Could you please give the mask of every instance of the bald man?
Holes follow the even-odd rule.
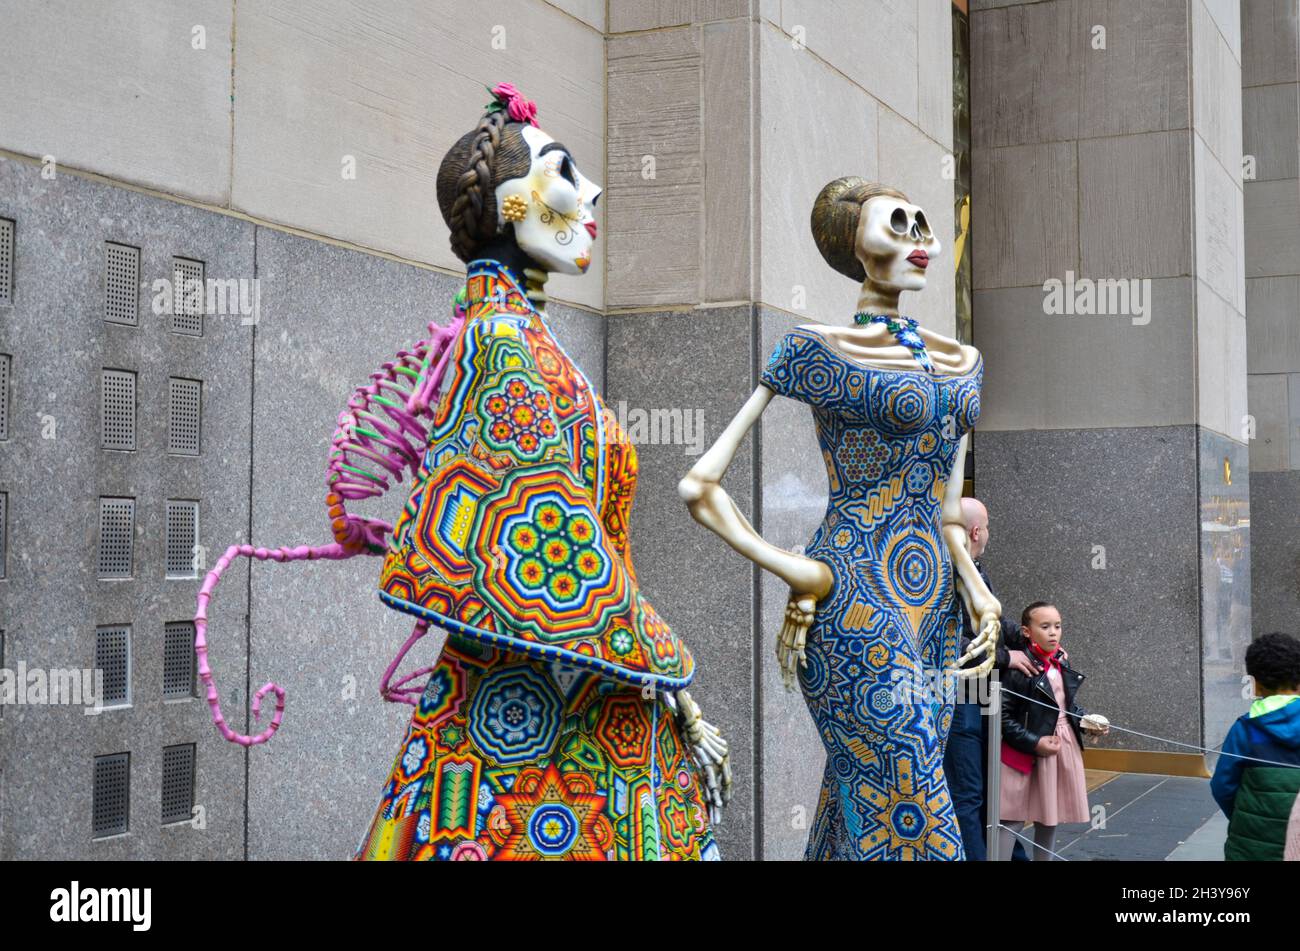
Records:
[[[986,857],[985,772],[988,742],[986,705],[978,703],[958,703],[954,709],[954,716],[945,754],[944,766],[968,861],[984,861]],[[1027,652],[1024,637],[1017,622],[1003,615],[995,665],[1000,674],[1015,668],[1032,676],[1039,673],[1039,668]],[[986,507],[976,499],[964,496],[961,501],[963,517],[967,527],[969,550],[977,569],[990,591],[994,590],[980,559],[989,542],[989,516]],[[961,652],[965,653],[976,633],[963,605],[963,632]],[[975,666],[981,658],[977,658],[968,666]],[[1017,850],[1023,853],[1017,839]]]

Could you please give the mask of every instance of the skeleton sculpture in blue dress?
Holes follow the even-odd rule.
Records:
[[[791,593],[776,651],[789,688],[796,675],[828,755],[806,859],[962,859],[961,837],[942,768],[943,750],[952,717],[952,672],[973,656],[985,659],[961,676],[983,676],[992,664],[1001,608],[979,576],[967,551],[960,503],[967,438],[978,417],[983,364],[979,352],[898,316],[898,294],[925,286],[925,268],[940,249],[922,210],[894,189],[848,177],[828,184],[817,200],[812,217],[814,239],[829,264],[863,284],[853,327],[806,326],[793,329],[778,343],[750,400],[679,486],[693,516],[747,557],[790,583]],[[740,442],[775,394],[810,405],[828,475],[830,499],[825,517],[802,555],[777,548],[758,536],[721,487],[721,479]],[[979,625],[979,634],[967,656],[959,658],[961,597]]]

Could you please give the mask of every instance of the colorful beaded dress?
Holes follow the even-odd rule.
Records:
[[[799,669],[800,685],[827,752],[827,763],[805,859],[962,859],[962,842],[942,767],[943,749],[952,718],[952,703],[939,694],[914,703],[927,672],[956,666],[962,616],[950,557],[941,532],[942,501],[961,436],[974,426],[979,414],[982,359],[963,376],[936,375],[914,331],[894,331],[926,370],[873,369],[851,359],[815,330],[795,329],[780,340],[760,378],[765,387],[811,406],[830,485],[827,514],[804,552],[832,568],[833,589],[817,606],[806,644],[807,666]]]
[[[408,503],[395,526],[379,587],[383,602],[448,630],[448,640],[420,698],[368,832],[356,852],[357,859],[709,859],[718,857],[690,747],[661,691],[685,687],[694,673],[691,656],[638,590],[628,545],[628,523],[637,473],[636,453],[578,367],[568,358],[510,270],[494,261],[475,261],[468,267],[466,324],[453,344],[425,455]]]

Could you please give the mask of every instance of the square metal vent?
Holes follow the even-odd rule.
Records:
[[[9,393],[11,377],[12,356],[7,354],[0,354],[0,441],[9,439]]]
[[[200,450],[201,395],[201,381],[169,377],[168,450],[169,454],[198,455]]]
[[[195,627],[192,621],[166,622],[164,630],[163,696],[167,699],[189,698],[195,695]]]
[[[132,567],[135,499],[100,497],[100,535],[98,555],[98,576],[102,579],[132,578]]]
[[[12,304],[13,297],[14,249],[14,238],[15,224],[12,220],[0,218],[0,306],[7,306]]]
[[[204,263],[196,260],[173,257],[173,304],[171,322],[171,332],[180,334],[201,336],[203,331],[203,316],[205,305]]]
[[[129,371],[104,369],[102,374],[101,403],[102,444],[104,449],[122,451],[134,451],[136,447],[136,373]]]
[[[195,744],[183,744],[163,748],[163,759],[161,798],[162,823],[188,822],[192,818],[194,799]]]
[[[129,830],[130,756],[129,751],[94,757],[94,772],[92,820],[93,838],[101,838],[125,833]]]
[[[140,282],[139,277],[140,249],[106,241],[105,302],[105,321],[135,327],[138,323]]]
[[[102,701],[104,706],[120,706],[129,705],[131,701],[130,683],[131,679],[130,625],[116,625],[97,628],[96,635],[95,668],[103,672],[103,696]]]
[[[191,500],[168,500],[166,511],[166,542],[165,547],[166,577],[170,579],[192,579],[197,577],[197,553],[195,549],[198,542],[198,502]]]

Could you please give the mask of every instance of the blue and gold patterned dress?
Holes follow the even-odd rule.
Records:
[[[952,704],[941,692],[919,693],[935,670],[956,666],[962,617],[949,554],[941,533],[942,502],[961,436],[976,425],[983,361],[961,376],[867,367],[849,358],[816,331],[796,328],[780,341],[761,376],[763,386],[811,406],[829,481],[828,513],[804,552],[832,568],[834,587],[817,607],[806,645],[807,666],[799,671],[800,684],[827,752],[827,764],[805,859],[963,859],[962,842],[943,771],[943,750],[952,717]]]

